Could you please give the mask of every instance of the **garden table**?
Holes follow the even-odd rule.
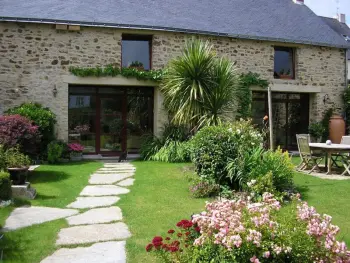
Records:
[[[328,145],[325,143],[309,143],[310,148],[313,149],[318,149],[324,151],[326,154],[326,164],[327,174],[331,174],[331,158],[332,154],[343,152],[348,153],[350,152],[350,145],[344,144],[334,144]]]

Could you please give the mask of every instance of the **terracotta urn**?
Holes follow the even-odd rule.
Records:
[[[329,135],[330,139],[332,142],[333,143],[339,144],[341,141],[343,135],[344,137],[345,133],[345,122],[343,118],[339,115],[334,115],[330,118],[329,125]]]

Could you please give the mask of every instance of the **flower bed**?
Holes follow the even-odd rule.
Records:
[[[296,198],[290,205],[281,209],[280,202],[276,200],[272,194],[264,192],[262,201],[256,203],[243,199],[212,202],[206,205],[206,211],[193,216],[191,220],[182,220],[177,225],[177,231],[169,230],[165,238],[155,237],[146,248],[148,252],[152,251],[161,257],[166,262],[257,262],[350,262],[350,254],[344,242],[340,242],[335,239],[340,229],[331,223],[331,216],[318,214],[314,208]]]

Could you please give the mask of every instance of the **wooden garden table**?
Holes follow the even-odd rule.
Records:
[[[310,148],[313,149],[318,149],[324,151],[326,154],[326,160],[325,165],[326,163],[327,174],[331,174],[331,165],[332,167],[331,158],[332,154],[339,153],[349,153],[350,151],[350,145],[344,144],[334,144],[328,145],[325,143],[309,143]]]

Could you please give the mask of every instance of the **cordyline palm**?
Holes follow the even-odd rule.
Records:
[[[228,60],[223,58],[220,59],[216,58],[210,43],[192,39],[186,42],[185,47],[181,56],[172,60],[168,67],[168,71],[161,84],[161,90],[164,95],[164,104],[166,108],[173,116],[173,122],[176,124],[182,124],[189,125],[195,129],[209,125],[217,125],[224,121],[230,120],[233,116],[233,104],[236,92],[239,87],[238,75],[235,72],[234,64]]]

